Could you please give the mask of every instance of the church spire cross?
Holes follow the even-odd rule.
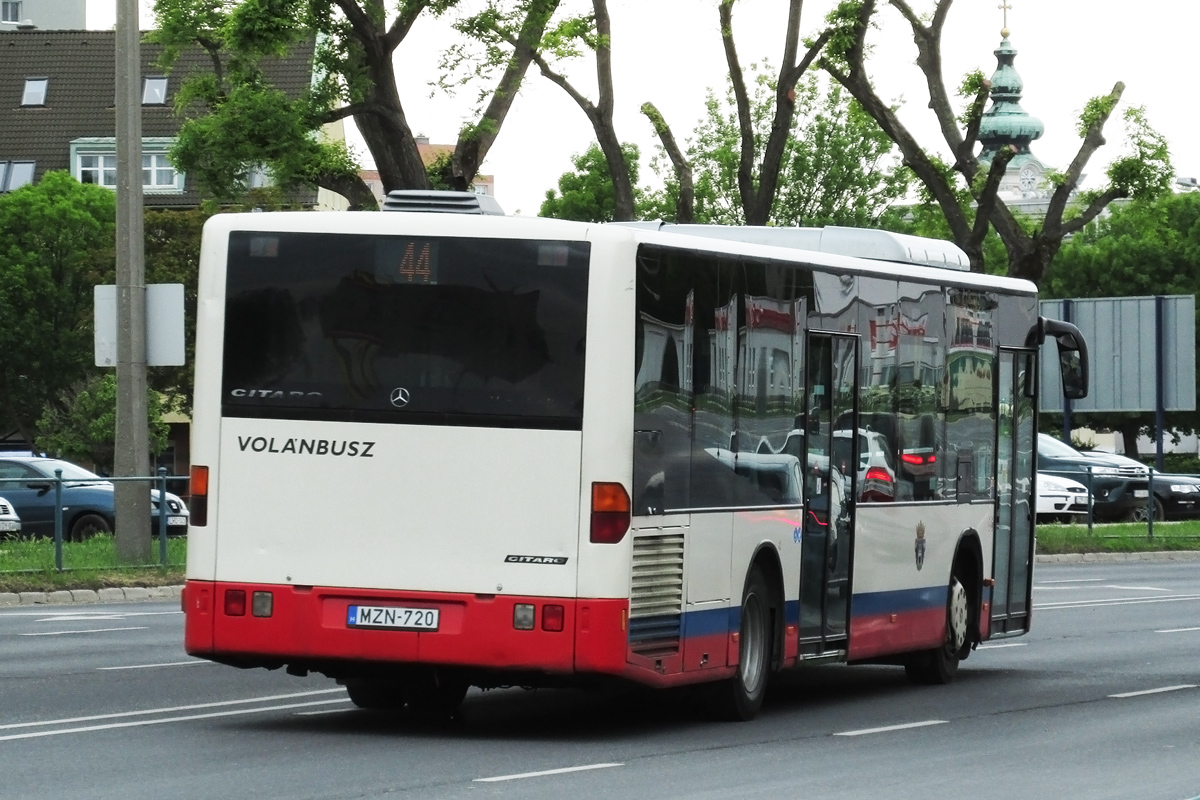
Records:
[[[1001,34],[1004,38],[1008,38],[1009,34],[1009,29],[1007,23],[1007,12],[1013,8],[1008,2],[1008,0],[1002,0],[1002,1],[998,8],[1002,10],[1004,15],[1004,22]]]

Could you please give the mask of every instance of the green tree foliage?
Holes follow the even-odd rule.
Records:
[[[92,327],[93,285],[114,282],[115,244],[115,195],[107,188],[80,184],[66,172],[48,172],[40,182],[0,196],[0,334],[0,423],[15,429],[24,442],[33,443],[37,423],[48,403],[91,373],[93,357]]]
[[[889,205],[907,193],[910,173],[894,158],[894,145],[876,123],[839,87],[810,74],[796,83],[793,129],[784,146],[778,185],[767,223],[780,226],[874,226]],[[747,225],[739,184],[742,135],[734,94],[730,87],[723,102],[710,92],[706,102],[706,113],[686,151],[695,187],[695,222]],[[750,66],[754,89],[750,105],[755,147],[754,162],[761,162],[775,116],[777,84],[768,67]],[[674,201],[675,185],[672,181],[659,204],[666,210]],[[654,164],[661,169],[663,162],[661,157]]]
[[[1064,245],[1048,271],[1043,287],[1044,296],[1054,298],[1116,297],[1163,294],[1183,294],[1200,295],[1200,193],[1164,195],[1113,207],[1111,215],[1087,226]],[[1137,433],[1152,434],[1154,426],[1154,414],[1088,414],[1079,416],[1091,426],[1119,430],[1124,434],[1126,453],[1135,454]],[[1195,412],[1172,412],[1167,415],[1168,428],[1190,431],[1200,429],[1200,416]]]
[[[57,403],[48,406],[38,423],[39,434],[36,438],[37,448],[53,456],[71,461],[91,463],[102,474],[112,474],[114,461],[116,413],[116,377],[113,371],[100,375],[94,375],[60,393]],[[166,449],[169,426],[161,420],[164,406],[158,392],[150,390],[147,397],[149,440],[150,451],[154,456]]]
[[[171,64],[186,47],[200,47],[208,54],[213,70],[188,80],[177,97],[177,110],[189,117],[172,152],[173,161],[222,201],[239,198],[254,167],[266,167],[279,186],[321,185],[348,197],[352,208],[372,207],[374,197],[357,175],[357,162],[342,143],[324,141],[316,134],[325,124],[353,116],[370,152],[386,191],[429,187],[428,176],[401,101],[392,58],[421,16],[439,16],[460,5],[458,0],[399,0],[389,8],[380,0],[244,0],[236,4],[212,0],[154,0],[158,29],[149,38],[165,46],[164,63]],[[488,102],[461,131],[450,171],[454,189],[466,190],[500,130],[558,0],[492,0],[479,11],[463,11],[455,24],[459,31],[487,43],[468,79],[494,82],[492,91],[480,93]],[[286,96],[264,78],[264,61],[291,52],[298,43],[316,36],[315,83],[297,99]]]
[[[609,167],[609,163],[599,145],[593,142],[588,150],[573,157],[574,171],[565,173],[558,179],[558,190],[549,189],[539,212],[539,216],[593,222],[610,222],[616,220],[616,205],[614,187]],[[624,162],[628,165],[631,185],[637,185],[639,148],[632,143],[623,143]]]

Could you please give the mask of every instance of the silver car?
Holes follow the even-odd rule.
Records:
[[[0,496],[0,539],[15,538],[19,536],[21,529],[21,521],[14,507],[4,497]]]

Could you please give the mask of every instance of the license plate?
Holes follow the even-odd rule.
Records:
[[[167,516],[167,522],[168,526],[186,526],[188,522],[188,518],[185,516]]]
[[[1148,498],[1149,494],[1149,490],[1134,490],[1134,496],[1137,498]]]
[[[20,531],[20,522],[8,520],[0,521],[0,531]]]
[[[403,607],[350,605],[348,609],[347,622],[348,627],[402,630],[438,630],[439,620],[439,609]]]

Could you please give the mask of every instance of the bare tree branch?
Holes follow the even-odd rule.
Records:
[[[1008,165],[1016,153],[1016,149],[1010,146],[1001,149],[994,157],[982,191],[977,199],[977,206],[974,224],[968,248],[963,249],[981,250],[983,242],[989,228],[989,222],[998,199],[997,195],[1000,184],[1007,170]]]
[[[680,224],[689,224],[694,222],[694,188],[692,168],[679,147],[672,132],[659,111],[650,101],[641,105],[641,111],[650,121],[656,133],[659,137],[673,165],[679,185],[679,194],[676,206],[676,222]]]
[[[1091,122],[1079,149],[1051,198],[1046,215],[1047,228],[1057,229],[1061,222],[1070,196],[1077,186],[1086,164],[1097,149],[1105,144],[1102,130],[1119,102],[1125,88],[1124,82],[1117,82],[1112,91],[1100,103],[1101,114]]]
[[[738,114],[741,145],[738,174],[738,185],[744,211],[748,211],[755,205],[755,196],[753,183],[754,137],[749,98],[732,31],[732,12],[733,0],[721,0],[719,7],[722,40]]]
[[[1105,192],[1095,197],[1079,216],[1063,222],[1058,229],[1062,235],[1069,235],[1079,231],[1099,216],[1107,206],[1115,200],[1128,196],[1125,192],[1111,187]]]
[[[422,2],[403,13],[399,14],[384,36],[384,47],[387,52],[394,51],[406,37],[415,21],[428,6],[428,2]]]

